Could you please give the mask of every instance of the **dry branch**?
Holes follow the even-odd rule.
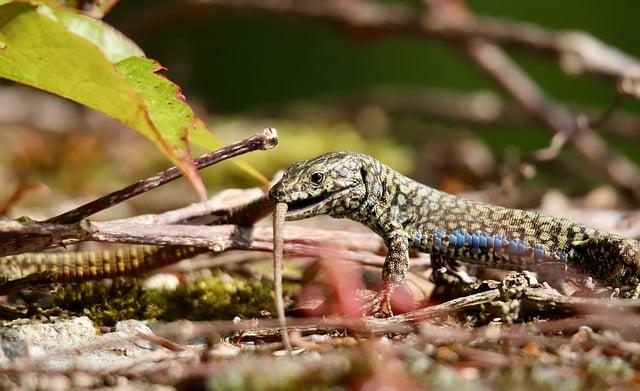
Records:
[[[584,124],[579,124],[579,119],[565,106],[555,101],[544,93],[527,74],[523,71],[498,47],[491,43],[477,39],[473,39],[468,43],[467,50],[470,57],[521,105],[525,110],[545,124],[554,132],[562,134],[571,141],[576,149],[591,165],[607,175],[614,183],[628,192],[635,200],[640,200],[640,169],[629,159],[608,149],[603,139]]]
[[[370,92],[346,98],[338,101],[336,107],[330,107],[337,110],[346,107],[345,115],[351,115],[359,109],[374,106],[393,114],[402,114],[417,115],[471,125],[475,128],[497,126],[517,126],[528,125],[540,122],[531,117],[524,109],[489,90],[480,90],[469,92],[463,92],[445,89],[423,88],[379,88]],[[616,110],[604,121],[600,121],[598,128],[604,132],[635,141],[640,141],[640,119],[630,112]],[[583,113],[590,118],[602,117],[602,108],[579,106],[569,106],[569,110],[579,113]]]
[[[591,74],[614,79],[626,94],[636,97],[640,97],[636,86],[640,67],[638,60],[584,32],[568,31],[554,32],[532,24],[508,21],[500,19],[481,16],[475,16],[462,23],[442,23],[442,19],[435,17],[423,17],[409,9],[366,1],[264,0],[188,0],[189,4],[219,9],[261,11],[279,14],[302,16],[332,23],[350,30],[380,35],[396,34],[415,35],[457,43],[463,43],[472,38],[482,38],[503,45],[523,50],[535,51],[552,56],[557,59],[565,72],[572,74]]]
[[[261,189],[255,188],[247,190],[229,189],[217,194],[208,201],[159,214],[142,215],[128,219],[80,224],[56,224],[10,221],[0,221],[0,237],[7,239],[0,243],[0,254],[5,255],[71,244],[83,241],[100,241],[116,243],[190,245],[219,250],[239,249],[265,251],[270,251],[272,239],[271,228],[260,226],[251,228],[234,225],[207,226],[179,224],[186,220],[195,220],[203,216],[207,219],[220,213],[260,199],[262,195]],[[382,240],[372,233],[305,228],[289,225],[285,229],[285,250],[290,254],[313,257],[320,251],[326,256],[349,260],[356,260],[364,264],[380,266],[384,259],[381,255],[385,250]],[[585,220],[594,216],[593,211],[580,210],[576,211],[563,210],[561,216],[554,210],[552,215],[569,217],[587,222],[595,227],[607,230],[615,228],[617,232],[626,236],[636,236],[640,230],[640,220],[634,215],[614,211],[602,212],[597,220]],[[18,246],[11,240],[28,237],[36,242]]]
[[[266,12],[307,17],[335,24],[354,32],[385,37],[392,35],[414,35],[447,41],[467,50],[469,56],[520,104],[529,113],[556,133],[562,133],[570,139],[578,152],[593,166],[607,175],[610,180],[636,201],[640,201],[640,169],[629,159],[610,150],[604,141],[574,114],[563,105],[548,97],[496,44],[500,44],[552,54],[560,60],[561,68],[572,73],[585,73],[614,78],[622,94],[640,98],[640,62],[616,49],[606,45],[585,33],[567,32],[552,32],[527,24],[508,22],[473,15],[462,1],[454,2],[435,0],[426,1],[428,9],[423,16],[406,8],[366,1],[269,0],[189,0],[191,4],[210,7],[216,9],[235,9]]]
[[[48,223],[74,223],[135,196],[156,188],[180,177],[184,174],[177,167],[172,167],[162,172],[121,189],[60,215],[47,220]],[[268,128],[239,142],[226,146],[216,151],[201,156],[192,163],[198,170],[245,153],[257,150],[268,150],[277,145],[278,139],[276,129]]]
[[[423,308],[385,319],[371,318],[330,317],[326,318],[288,318],[287,323],[291,330],[301,333],[322,332],[343,328],[359,334],[378,333],[394,333],[405,334],[415,331],[416,326],[430,327],[428,322],[463,311],[476,310],[483,306],[497,306],[501,304],[517,311],[516,315],[521,319],[527,316],[542,313],[568,316],[567,321],[557,324],[550,323],[537,325],[541,333],[556,333],[560,330],[578,327],[586,322],[595,325],[599,322],[606,327],[606,319],[620,319],[620,327],[625,329],[637,324],[640,305],[637,300],[588,298],[564,296],[554,290],[536,283],[525,274],[513,273],[499,283],[494,281],[496,288],[448,301],[444,303]],[[268,334],[274,336],[279,334],[277,319],[253,319],[239,322],[226,321],[198,322],[181,321],[159,326],[153,329],[157,334],[167,338],[182,340],[187,340],[204,336],[214,333],[242,332],[246,334],[257,332],[264,336]],[[499,338],[542,341],[544,340],[528,336],[518,325],[506,326],[503,330],[492,330],[493,339]],[[487,330],[471,330],[465,329],[452,336],[453,340],[490,337]]]

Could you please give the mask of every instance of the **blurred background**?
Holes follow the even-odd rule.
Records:
[[[332,150],[350,150],[368,153],[417,180],[441,189],[515,207],[538,207],[549,194],[582,206],[605,208],[637,207],[638,198],[607,171],[593,165],[597,157],[586,158],[541,120],[524,109],[453,41],[407,34],[369,32],[355,25],[351,28],[289,12],[261,11],[254,6],[225,6],[223,1],[137,1],[120,1],[104,19],[138,43],[145,53],[168,68],[164,74],[181,86],[188,100],[224,143],[234,142],[264,127],[277,127],[281,143],[275,150],[254,153],[242,158],[269,177],[290,163]],[[0,90],[0,201],[11,196],[16,189],[31,189],[11,210],[12,217],[26,211],[34,218],[47,217],[166,168],[169,163],[144,138],[107,118],[62,99],[3,81]],[[591,128],[603,139],[610,153],[619,153],[634,166],[640,163],[640,104],[632,98],[621,98],[615,81],[594,74],[572,75],[551,55],[542,51],[504,48],[510,57],[546,94],[587,122],[601,120]],[[460,2],[450,0],[449,18],[463,22],[471,14],[500,21],[529,23],[548,31],[581,30],[633,57],[640,55],[636,21],[640,6],[636,0],[618,0],[606,3],[594,0],[574,0],[518,2],[468,0],[463,10]],[[187,181],[178,181],[106,212],[110,217],[165,210],[197,200]],[[256,186],[258,182],[229,163],[203,170],[208,189]],[[373,2],[420,14],[424,5],[418,0]],[[348,7],[360,1],[334,0],[326,2]],[[555,150],[544,150],[551,145],[561,145]]]

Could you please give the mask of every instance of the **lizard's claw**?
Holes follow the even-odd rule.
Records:
[[[393,316],[391,304],[391,297],[392,293],[389,289],[385,289],[380,292],[366,290],[359,292],[359,299],[364,303],[361,307],[361,313],[378,318],[385,318]]]

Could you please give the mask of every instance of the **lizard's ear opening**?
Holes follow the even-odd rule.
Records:
[[[366,184],[367,184],[367,174],[366,170],[363,166],[360,168],[360,172],[362,179],[363,183]]]
[[[367,192],[366,197],[373,197],[377,199],[382,196],[382,188],[379,180],[374,173],[368,172],[364,165],[360,169],[361,176]]]

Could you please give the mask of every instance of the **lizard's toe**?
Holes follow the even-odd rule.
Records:
[[[391,294],[385,290],[378,292],[367,290],[362,291],[358,292],[359,300],[363,303],[361,307],[361,313],[378,318],[385,318],[393,316],[391,304]]]

